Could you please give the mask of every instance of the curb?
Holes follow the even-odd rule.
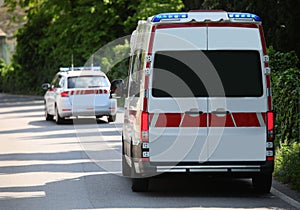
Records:
[[[295,190],[291,189],[291,188],[289,185],[285,184],[282,183],[273,178],[273,182],[271,192],[273,194],[281,199],[291,205],[297,209],[300,209],[300,191]]]

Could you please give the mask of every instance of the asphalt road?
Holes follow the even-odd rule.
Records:
[[[133,209],[187,209],[191,210],[198,209],[296,209],[296,207],[289,204],[273,193],[262,195],[254,194],[250,180],[246,179],[214,179],[194,177],[185,178],[179,177],[162,177],[150,180],[150,192],[144,193],[137,193],[131,192],[131,183],[129,179],[120,176],[121,164],[120,165],[122,113],[118,114],[116,123],[110,124],[106,123],[106,118],[97,121],[93,118],[81,118],[69,121],[62,125],[57,125],[53,122],[44,121],[43,110],[43,102],[40,98],[0,94],[0,210],[18,209],[22,210],[53,209]]]

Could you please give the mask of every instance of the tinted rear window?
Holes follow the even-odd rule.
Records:
[[[258,51],[227,51],[160,51],[155,54],[152,90],[152,96],[157,97],[221,97],[225,95],[227,97],[257,97],[262,96],[263,92],[262,85],[262,76],[260,60],[260,55]]]
[[[76,88],[92,88],[105,87],[109,87],[109,85],[106,78],[102,76],[82,76],[78,77],[69,77],[68,80],[68,87],[69,89]]]

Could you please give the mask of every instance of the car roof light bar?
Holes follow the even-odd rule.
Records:
[[[101,67],[99,66],[91,66],[93,67],[87,66],[83,66],[85,67],[60,67],[60,71],[66,71],[64,72],[68,71],[72,71],[72,70],[76,71],[76,70],[78,71],[83,70],[87,70],[100,71],[101,69]]]
[[[230,12],[228,13],[228,17],[229,19],[240,20],[248,20],[257,21],[261,21],[261,18],[255,14],[247,13],[238,13]]]
[[[186,13],[165,13],[156,15],[152,18],[152,22],[160,22],[162,20],[167,20],[174,21],[179,20],[184,18],[188,18],[188,14]]]

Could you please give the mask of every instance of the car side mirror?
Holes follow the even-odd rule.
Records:
[[[49,83],[46,83],[42,84],[42,89],[47,90],[48,90],[52,87],[51,86]]]
[[[114,98],[121,98],[123,95],[123,83],[124,83],[122,79],[115,79],[117,80],[113,80],[111,83],[111,90],[110,88],[111,96]]]

